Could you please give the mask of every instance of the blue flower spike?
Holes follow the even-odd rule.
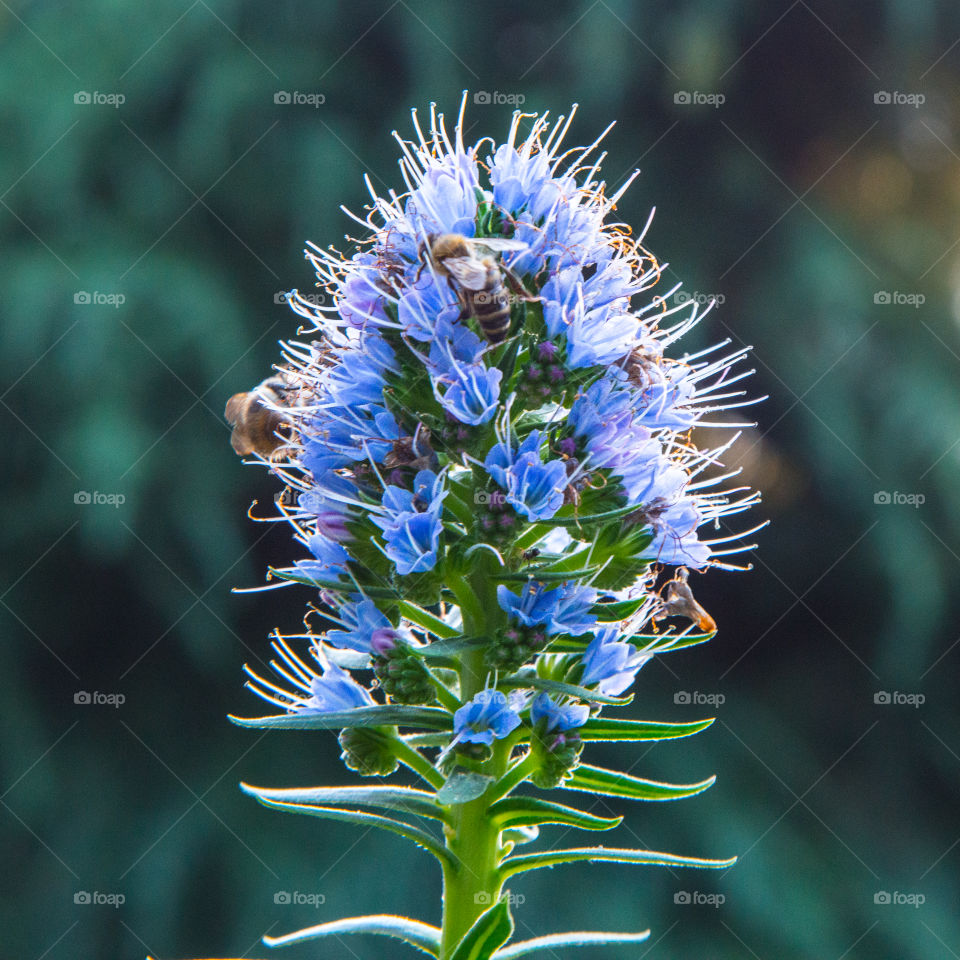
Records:
[[[309,595],[303,633],[275,634],[268,666],[246,667],[247,686],[269,706],[267,716],[231,719],[248,728],[337,731],[346,767],[363,777],[385,777],[402,765],[421,781],[419,786],[243,788],[272,809],[378,827],[411,840],[441,863],[444,888],[441,926],[383,913],[323,923],[264,941],[274,946],[359,932],[394,937],[440,960],[518,958],[539,949],[638,943],[650,933],[576,931],[506,945],[514,932],[506,883],[528,871],[584,860],[722,869],[734,861],[603,845],[516,852],[546,828],[608,830],[620,821],[577,806],[577,794],[662,801],[692,796],[713,783],[672,784],[582,762],[590,743],[680,739],[708,728],[709,717],[669,723],[610,718],[606,712],[651,689],[657,671],[639,671],[651,659],[708,641],[717,625],[694,598],[697,577],[735,568],[757,526],[739,532],[731,520],[759,503],[757,492],[727,485],[736,472],[722,469],[725,454],[745,425],[731,412],[756,401],[743,391],[745,349],[727,349],[726,342],[678,354],[674,345],[711,310],[660,287],[662,267],[645,247],[650,221],[634,235],[613,214],[636,173],[615,189],[599,178],[598,137],[586,147],[567,146],[576,108],[564,117],[515,113],[503,142],[464,143],[466,93],[453,126],[433,104],[426,119],[413,113],[414,138],[397,137],[404,192],[372,193],[364,215],[351,215],[366,234],[351,254],[308,243],[305,254],[326,297],[287,296],[305,331],[304,340],[284,340],[275,378],[256,393],[257,411],[282,427],[283,445],[258,459],[280,481],[276,519],[290,526],[296,546],[286,566],[271,567],[266,589],[288,586]],[[657,758],[642,761],[655,775]]]

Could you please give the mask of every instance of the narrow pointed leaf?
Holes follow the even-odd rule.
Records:
[[[357,593],[357,586],[353,581],[334,578],[330,580],[322,580],[310,577],[305,574],[297,572],[295,568],[282,568],[268,567],[269,573],[280,579],[297,583],[315,588],[347,592],[353,594]],[[376,599],[385,599],[394,600],[397,596],[397,591],[384,587],[363,586],[363,591],[366,596]]]
[[[611,944],[640,943],[648,939],[650,935],[650,930],[637,933],[616,933],[585,931],[553,934],[515,943],[496,952],[491,960],[514,960],[540,950],[548,950],[553,951],[567,947],[592,946]]]
[[[593,606],[591,611],[597,618],[599,622],[609,623],[622,621],[638,611],[647,600],[646,596],[637,599],[604,603],[598,603]]]
[[[432,854],[443,863],[451,862],[451,855],[438,841],[423,829],[382,815],[365,813],[360,811],[313,805],[280,802],[257,796],[256,799],[265,806],[284,811],[352,823],[362,826],[378,827],[411,840]]]
[[[371,787],[318,787],[296,788],[261,788],[242,783],[240,789],[253,796],[284,803],[295,803],[313,805],[332,805],[353,804],[413,814],[438,820],[444,820],[444,811],[437,804],[435,794],[408,787],[375,786]]]
[[[655,851],[596,847],[563,849],[509,857],[501,867],[502,876],[506,877],[533,870],[552,867],[560,864],[580,861],[599,862],[603,861],[636,864],[720,869],[734,865],[736,857],[725,860],[714,860],[686,857]]]
[[[714,722],[714,718],[687,723],[675,723],[608,719],[602,717],[589,719],[579,731],[583,741],[646,741],[681,738],[701,732]]]
[[[370,934],[387,936],[399,939],[434,957],[439,955],[441,931],[436,927],[400,916],[384,915],[369,915],[355,918],[347,918],[310,927],[276,938],[265,936],[262,941],[269,947],[280,947],[313,939],[350,934]]]
[[[618,705],[626,705],[633,701],[633,694],[623,697],[608,696],[582,686],[544,678],[534,675],[520,674],[501,683],[501,688],[515,687],[520,688],[532,688],[552,693],[575,697],[590,702]]]
[[[494,778],[490,776],[471,771],[455,770],[447,780],[436,796],[439,803],[447,805],[455,805],[465,803],[480,797],[487,789]]]
[[[481,646],[489,643],[489,639],[485,637],[468,637],[458,635],[452,638],[436,640],[424,647],[416,648],[414,652],[424,660],[448,660],[464,650]]]
[[[529,548],[548,533],[551,529],[549,525],[536,523],[532,525],[523,533],[518,536],[513,542],[513,547],[514,551],[523,551]]]
[[[390,725],[436,729],[452,729],[452,717],[447,711],[437,708],[407,706],[392,704],[366,707],[359,707],[346,711],[336,711],[314,714],[297,713],[253,718],[242,718],[229,716],[230,721],[242,727],[311,729],[339,729],[347,727],[385,726]]]
[[[635,635],[626,639],[642,650],[649,652],[667,653],[697,645],[707,642],[714,637],[714,633],[707,634],[691,634],[681,637],[672,634],[656,635]]]
[[[563,509],[552,518],[539,521],[544,524],[555,526],[579,526],[585,524],[609,521],[623,517],[637,509],[635,506],[627,506],[591,515],[580,515],[566,514]]]
[[[399,611],[405,617],[414,623],[440,638],[447,639],[457,637],[461,634],[456,628],[452,627],[430,612],[407,600],[401,600],[398,604]]]
[[[543,583],[577,579],[590,576],[597,572],[598,567],[590,567],[570,570],[534,570],[528,573],[513,573],[497,572],[493,575],[498,582],[517,582],[524,583],[532,579]]]
[[[502,899],[481,915],[459,943],[451,956],[451,960],[489,960],[500,947],[510,939],[514,926],[507,899]]]
[[[489,815],[500,823],[503,828],[548,824],[562,824],[590,830],[605,830],[613,828],[620,824],[622,817],[602,817],[561,804],[526,796],[510,796],[495,803],[489,810]]]
[[[561,786],[565,789],[603,795],[627,797],[633,799],[652,801],[666,801],[697,795],[712,786],[716,778],[712,777],[694,784],[669,784],[634,777],[627,774],[581,763],[575,770],[572,777],[564,781]]]

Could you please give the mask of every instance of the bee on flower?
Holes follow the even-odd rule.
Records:
[[[635,238],[610,217],[637,172],[610,193],[600,174],[599,138],[585,147],[564,147],[576,110],[552,123],[548,116],[515,112],[504,143],[464,143],[465,95],[452,131],[433,106],[425,133],[414,110],[414,140],[398,139],[405,192],[380,195],[367,179],[372,203],[356,220],[367,234],[347,257],[310,243],[305,252],[326,297],[286,296],[310,340],[282,343],[283,392],[258,392],[258,416],[283,430],[260,460],[292,493],[278,501],[278,520],[291,526],[298,556],[270,571],[271,587],[301,583],[315,592],[302,655],[278,634],[269,670],[247,669],[249,687],[279,713],[236,721],[246,726],[339,729],[346,765],[363,776],[385,776],[402,763],[423,780],[424,791],[377,788],[246,789],[269,806],[381,826],[415,840],[444,865],[443,928],[387,916],[324,924],[268,943],[361,931],[393,935],[446,960],[485,917],[500,917],[502,884],[516,873],[582,858],[714,867],[732,862],[599,847],[520,856],[511,852],[549,822],[605,830],[619,822],[560,804],[532,805],[513,792],[520,784],[657,800],[693,795],[713,782],[673,785],[589,766],[581,757],[590,740],[651,740],[687,736],[709,726],[607,719],[602,710],[628,702],[640,669],[654,657],[712,638],[717,624],[694,598],[688,577],[732,568],[759,526],[737,531],[726,524],[760,500],[721,465],[742,424],[715,414],[754,403],[743,391],[745,349],[729,349],[729,342],[678,355],[675,344],[709,314],[695,299],[667,307],[677,288],[655,294],[663,269],[643,245],[653,216]],[[569,943],[635,942],[641,934],[577,934]],[[399,818],[405,812],[443,821],[442,837]],[[389,807],[390,817],[345,807]],[[720,440],[702,448],[696,439],[708,435]]]

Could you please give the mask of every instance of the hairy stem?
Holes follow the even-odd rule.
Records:
[[[451,824],[445,831],[447,847],[454,855],[454,861],[443,868],[443,913],[440,960],[448,960],[459,942],[480,915],[500,897],[502,882],[499,867],[503,854],[501,830],[489,817],[489,808],[494,799],[493,791],[488,789],[483,795],[467,803],[455,805],[451,811]],[[471,574],[452,587],[459,598],[463,595],[469,599],[467,609],[462,608],[464,616],[464,629],[491,641],[502,617],[497,606],[493,574],[495,557],[478,552]],[[459,669],[461,700],[465,702],[485,688],[488,673],[482,647],[461,653]],[[492,756],[481,765],[480,771],[499,782],[508,770],[513,740],[494,741]]]

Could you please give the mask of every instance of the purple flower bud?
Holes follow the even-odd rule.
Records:
[[[317,514],[317,531],[330,540],[341,542],[350,540],[350,535],[345,522],[347,518],[342,512],[335,510],[323,510]]]
[[[551,360],[556,356],[558,349],[554,343],[548,341],[539,344],[537,349],[539,358],[542,361],[547,361]]]
[[[552,365],[547,369],[548,377],[552,383],[557,383],[564,379],[564,372],[560,366]]]
[[[530,380],[536,380],[540,378],[543,372],[541,368],[535,365],[530,365],[527,369],[527,378]]]
[[[373,631],[371,636],[370,647],[374,653],[381,656],[396,648],[399,635],[393,628],[380,628]]]
[[[560,441],[559,447],[562,454],[569,456],[572,456],[576,450],[576,440],[572,437],[567,437]]]

